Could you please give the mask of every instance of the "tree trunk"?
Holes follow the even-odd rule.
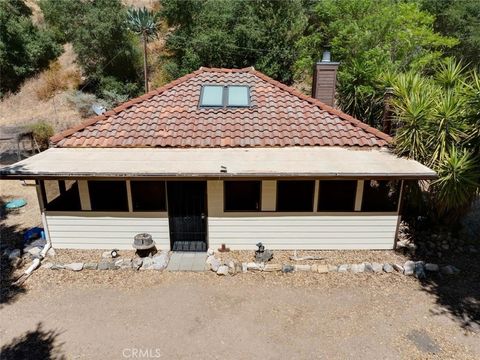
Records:
[[[143,42],[144,58],[144,78],[145,92],[148,92],[148,78],[147,59],[147,39],[145,35],[142,35]]]

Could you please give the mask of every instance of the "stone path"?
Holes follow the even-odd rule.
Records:
[[[206,267],[207,252],[173,252],[170,258],[167,268],[168,271],[189,271],[198,272],[205,271]]]

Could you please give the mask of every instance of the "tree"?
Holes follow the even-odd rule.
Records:
[[[59,39],[64,42],[71,42],[78,57],[79,62],[87,77],[87,89],[94,91],[101,97],[105,91],[132,96],[138,95],[140,75],[140,57],[134,37],[129,32],[126,26],[127,10],[120,0],[73,1],[69,0],[41,0],[40,5],[46,22]]]
[[[463,60],[465,64],[470,64],[474,67],[480,65],[480,2],[476,0],[422,0],[422,8],[434,15],[435,19],[434,25],[436,30],[442,34],[455,37],[459,39],[459,43],[449,51],[449,54]]]
[[[294,45],[302,35],[307,22],[301,0],[276,1],[272,0],[248,0],[244,1],[226,0],[204,0],[198,1],[164,0],[162,4],[161,16],[173,30],[166,38],[166,47],[171,56],[164,59],[163,65],[174,78],[197,69],[201,66],[218,67],[241,67],[252,66],[272,77],[286,83],[292,83],[293,79],[292,67],[296,57]]]
[[[338,105],[346,112],[378,128],[382,112],[382,100],[384,89],[384,73],[412,70],[419,71],[424,68],[433,66],[439,62],[444,50],[456,44],[456,39],[441,36],[432,30],[434,17],[419,8],[418,4],[410,2],[383,0],[322,0],[313,3],[310,10],[309,25],[305,36],[297,42],[299,57],[295,64],[295,77],[297,81],[308,82],[311,78],[311,70],[314,63],[320,58],[324,47],[330,46],[333,59],[341,62],[338,75]]]
[[[479,124],[478,108],[471,107],[480,100],[480,85],[477,72],[469,72],[460,64],[450,58],[440,65],[432,75],[410,72],[396,75],[390,80],[394,91],[395,97],[392,103],[395,113],[395,119],[399,128],[394,140],[396,152],[401,156],[412,158],[426,164],[436,170],[439,176],[438,180],[432,182],[429,189],[430,209],[438,219],[457,219],[469,206],[478,193],[480,185]]]
[[[133,32],[141,36],[143,44],[144,73],[145,92],[148,92],[148,83],[147,60],[147,41],[152,38],[156,37],[158,29],[157,15],[152,12],[148,10],[144,7],[143,9],[139,9],[131,8],[128,11],[128,16],[127,20],[129,29]]]
[[[0,3],[0,72],[1,76],[0,87],[0,96],[9,91],[16,91],[23,81],[27,78],[37,73],[48,66],[50,61],[56,58],[61,52],[62,48],[54,39],[52,33],[44,29],[41,29],[33,24],[30,17],[32,13],[22,0],[2,0]]]

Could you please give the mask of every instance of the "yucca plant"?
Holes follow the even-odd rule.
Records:
[[[453,146],[449,153],[436,169],[439,177],[437,180],[432,183],[432,190],[437,208],[440,214],[453,213],[457,210],[468,207],[477,194],[479,186],[480,173],[478,171],[478,159],[470,152],[464,149],[459,151]]]
[[[157,36],[159,24],[158,23],[158,15],[144,7],[141,9],[130,8],[128,11],[127,18],[128,26],[129,30],[141,36],[143,44],[144,62],[144,73],[145,91],[148,92],[148,80],[147,57],[147,41]]]

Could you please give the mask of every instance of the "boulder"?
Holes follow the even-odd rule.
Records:
[[[383,266],[383,271],[387,273],[392,273],[394,270],[393,266],[391,264],[387,263],[386,262]]]
[[[229,267],[226,265],[220,265],[218,268],[217,272],[216,270],[217,275],[222,275],[224,276],[229,274]]]
[[[328,267],[328,272],[338,272],[338,267],[335,265],[327,265]]]
[[[255,261],[259,263],[264,263],[270,261],[273,257],[273,252],[270,250],[265,250],[262,252],[258,252],[258,250],[255,254]]]
[[[425,272],[424,263],[421,261],[419,261],[415,263],[415,267],[414,274],[416,278],[420,279],[424,279],[426,276]]]
[[[168,264],[169,260],[169,256],[167,252],[161,252],[161,253],[157,255],[152,258],[153,262],[153,268],[156,270],[162,270],[166,268]]]
[[[415,262],[413,261],[406,261],[404,265],[403,266],[404,270],[404,274],[408,276],[413,276],[415,271]]]
[[[235,262],[235,270],[234,268],[235,274],[237,273],[239,273],[243,272],[243,264],[241,263]]]
[[[248,270],[248,268],[247,263],[242,263],[241,265],[242,269],[242,273],[246,273]]]
[[[373,272],[374,270],[372,264],[368,262],[364,263],[365,268],[365,272]]]
[[[116,268],[115,264],[111,262],[105,261],[101,261],[103,262],[98,263],[98,270],[111,270]]]
[[[282,264],[282,272],[285,273],[289,273],[294,271],[295,269],[293,265],[288,264],[284,264],[283,266]]]
[[[32,247],[27,250],[27,251],[29,255],[33,258],[37,258],[40,257],[40,254],[42,250],[42,248],[38,247]]]
[[[425,264],[425,268],[427,271],[434,272],[438,272],[439,270],[439,265],[437,264],[431,263],[427,263]]]
[[[136,270],[140,269],[143,263],[143,259],[139,257],[137,257],[133,259],[132,264],[132,268]]]
[[[452,265],[446,265],[441,268],[441,272],[446,275],[454,275],[460,272],[460,270],[454,266]]]
[[[78,262],[76,263],[65,264],[64,268],[69,270],[76,271],[81,271],[83,269],[84,265],[84,263]]]
[[[221,265],[222,265],[221,261],[216,258],[214,258],[216,257],[212,255],[208,257],[207,258],[206,262],[208,266],[212,271],[216,272]]]
[[[328,273],[329,271],[329,265],[322,264],[318,264],[320,265],[317,265],[317,272],[320,273]]]
[[[142,265],[140,269],[143,270],[147,270],[152,269],[154,262],[152,258],[150,257],[144,257],[143,260]]]
[[[131,269],[132,267],[133,262],[132,259],[122,259],[115,262],[116,267],[117,266],[121,269]]]
[[[402,266],[398,264],[393,264],[392,267],[393,267],[395,271],[402,273],[404,272],[404,270],[403,266]]]
[[[378,263],[374,262],[373,264],[372,262],[372,267],[373,271],[379,273],[377,272],[382,272],[383,268],[383,264]]]
[[[214,254],[214,250],[212,248],[208,248],[207,253],[208,256],[213,256]]]
[[[282,269],[282,265],[280,264],[266,264],[263,270],[263,271],[270,272],[277,271],[281,271]]]
[[[351,267],[351,271],[354,273],[361,273],[365,271],[365,264],[363,263],[361,264],[352,264]]]
[[[260,270],[263,268],[260,265],[260,264],[254,262],[250,262],[248,263],[247,264],[247,269],[250,270]]]
[[[343,264],[338,267],[338,272],[339,272],[343,273],[348,271],[350,267],[348,264]]]
[[[87,270],[97,270],[98,266],[98,264],[96,263],[85,263],[84,265],[84,269]]]
[[[21,253],[20,249],[14,249],[8,252],[8,256],[9,260],[13,260],[15,258],[19,258],[21,257]]]
[[[311,271],[311,266],[309,265],[301,264],[297,264],[295,265],[294,266],[294,270],[298,272],[299,271]]]
[[[59,263],[57,264],[53,264],[51,268],[49,269],[54,270],[60,270],[64,269],[64,265],[63,264],[59,264]]]
[[[108,259],[112,258],[111,251],[104,251],[102,254],[102,258],[107,259]]]

